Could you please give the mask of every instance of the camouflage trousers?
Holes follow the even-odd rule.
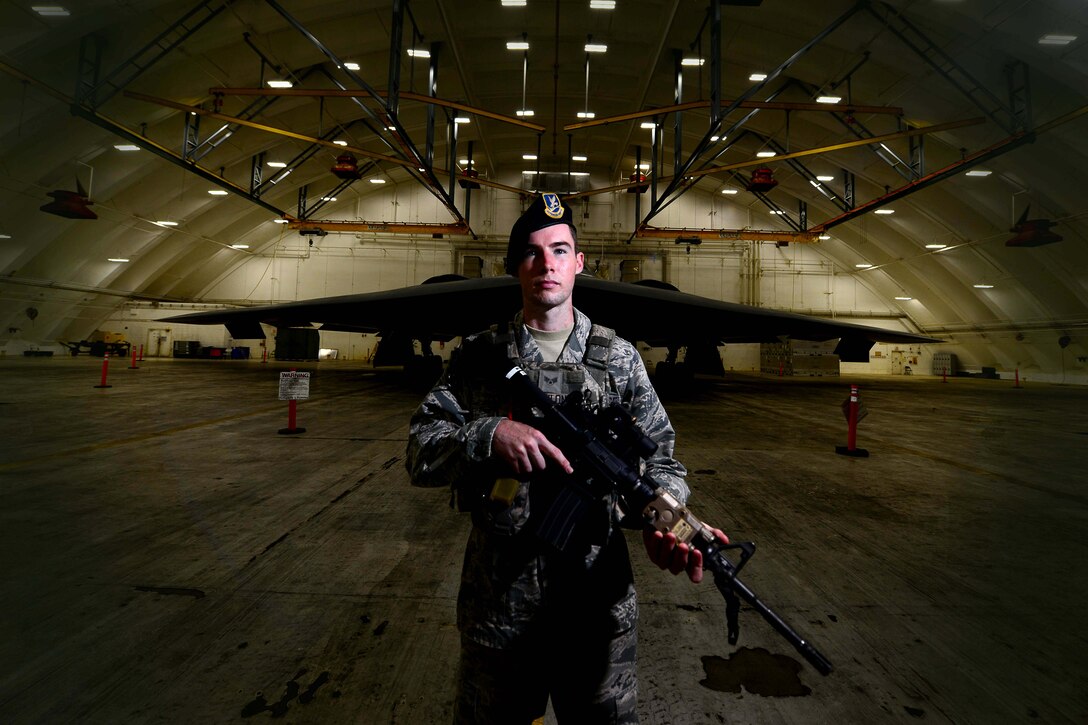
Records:
[[[463,636],[454,718],[457,725],[528,725],[544,715],[549,697],[558,723],[627,725],[638,723],[636,660],[637,628],[633,627],[610,638],[571,626],[557,632],[545,628],[518,641],[517,645],[508,649],[486,647]]]

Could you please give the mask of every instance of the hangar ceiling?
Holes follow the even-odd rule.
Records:
[[[216,280],[279,236],[271,217],[353,220],[351,201],[382,190],[368,179],[431,189],[439,214],[410,232],[431,239],[429,224],[455,225],[464,215],[478,237],[463,191],[445,171],[464,172],[469,148],[485,192],[514,197],[541,179],[563,191],[591,192],[628,183],[638,160],[658,183],[640,199],[639,220],[657,227],[680,196],[707,194],[750,209],[760,230],[822,232],[813,248],[843,271],[896,302],[913,330],[973,346],[979,360],[1051,371],[1088,353],[1088,200],[1088,16],[1078,0],[904,0],[887,3],[766,0],[754,7],[691,0],[616,0],[614,9],[593,8],[590,0],[529,0],[521,7],[495,0],[304,2],[297,0],[82,0],[51,13],[29,0],[6,0],[0,7],[0,87],[6,111],[0,119],[0,302],[7,340],[24,337],[29,305],[40,311],[34,332],[42,341],[84,335],[130,298],[200,303]],[[76,178],[89,192],[98,220],[67,219],[38,211],[54,190],[76,190]],[[1028,233],[1026,246],[1008,246],[1013,226],[1030,205],[1029,218],[1050,220],[1061,242]],[[329,169],[345,148],[356,155],[361,178],[342,185]],[[756,163],[765,163],[779,184],[764,193],[747,189]],[[277,80],[291,82],[290,95],[252,95]],[[126,263],[105,261],[123,238],[132,258]],[[618,246],[634,241],[634,219],[611,240]],[[241,237],[260,241],[244,254],[229,247]],[[439,104],[425,102],[432,70]],[[428,165],[428,117],[433,117],[433,158]],[[707,224],[707,245],[727,235]],[[837,104],[816,104],[817,96],[839,97]],[[625,195],[619,189],[600,193],[600,200]],[[181,218],[178,228],[155,224]]]

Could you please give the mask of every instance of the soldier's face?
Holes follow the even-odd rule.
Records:
[[[548,309],[560,306],[569,302],[573,289],[575,277],[582,271],[584,264],[584,255],[576,250],[570,227],[565,224],[557,224],[535,231],[529,235],[526,251],[518,267],[518,276],[522,288],[524,304],[528,307]]]

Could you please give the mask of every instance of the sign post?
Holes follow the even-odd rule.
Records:
[[[297,404],[298,399],[307,399],[309,395],[310,372],[298,372],[293,368],[290,372],[285,371],[280,373],[279,384],[279,400],[289,400],[288,427],[280,429],[278,433],[283,435],[303,433],[307,430],[296,426]]]
[[[109,357],[108,350],[104,354],[101,375],[101,383],[93,387],[97,388],[112,388],[113,385],[107,384]]]
[[[867,414],[867,410],[860,402],[858,385],[851,385],[850,396],[842,405],[842,410],[848,422],[848,441],[847,446],[836,446],[836,453],[853,457],[869,457],[869,452],[865,449],[857,448],[856,444],[857,430],[857,425]]]

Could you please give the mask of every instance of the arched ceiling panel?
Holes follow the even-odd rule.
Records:
[[[179,298],[197,298],[248,256],[228,245],[245,239],[256,250],[280,237],[270,211],[235,197],[208,197],[211,184],[145,152],[117,152],[119,138],[77,117],[36,81],[70,96],[75,88],[80,38],[93,32],[102,38],[104,72],[110,70],[197,4],[167,0],[132,3],[86,0],[67,18],[42,18],[9,3],[0,10],[0,61],[34,80],[0,73],[0,90],[13,112],[0,119],[0,235],[0,274]],[[1088,322],[1085,178],[1088,146],[1083,115],[1039,136],[1035,142],[983,163],[992,176],[969,179],[960,174],[894,203],[893,217],[863,216],[833,229],[821,252],[846,274],[861,259],[882,266],[864,282],[886,295],[904,291],[925,301],[903,308],[917,325],[944,329]],[[525,32],[531,44],[525,102],[548,129],[541,138],[543,169],[565,171],[568,135],[561,127],[587,106],[585,54],[580,48],[590,34],[609,51],[590,58],[588,103],[599,118],[674,102],[673,52],[710,54],[704,4],[656,0],[619,0],[616,12],[590,11],[580,3],[556,3],[532,0],[526,9],[501,8],[496,0],[415,0],[410,9],[422,35],[404,45],[440,44],[439,96],[509,115],[522,105],[522,54],[504,47]],[[937,124],[981,115],[979,109],[935,69],[921,62],[877,16],[909,21],[1002,101],[1006,100],[1006,67],[1019,60],[1030,68],[1031,108],[1036,125],[1088,104],[1088,19],[1074,0],[978,3],[906,0],[859,11],[754,97],[809,103],[815,90],[832,90],[861,104],[902,106],[909,124]],[[297,87],[333,87],[326,73],[352,84],[265,1],[238,0],[130,85],[132,91],[212,109],[208,88],[257,86],[274,75],[272,64],[294,73]],[[756,8],[726,7],[723,12],[722,97],[735,98],[751,89],[750,72],[769,72],[853,5],[766,0]],[[387,87],[392,6],[388,2],[284,3],[284,7],[343,59],[360,63],[359,75],[378,90]],[[341,126],[352,145],[382,153],[396,153],[365,126],[360,105],[344,99],[279,98],[254,120],[312,137]],[[768,138],[792,151],[839,143],[854,137],[829,113],[765,111],[755,114],[745,127],[755,133],[731,146],[714,164],[746,161]],[[478,117],[459,131],[459,158],[474,141],[474,157],[485,176],[518,184],[538,137],[529,130]],[[592,187],[615,183],[632,171],[636,145],[648,160],[651,137],[635,121],[570,132],[571,149],[589,156]],[[254,154],[288,159],[307,149],[307,143],[243,127],[199,163],[248,190]],[[812,172],[837,176],[832,185],[841,194],[842,169],[856,174],[858,204],[907,182],[869,149],[856,148],[799,159]],[[169,149],[181,150],[183,113],[116,94],[100,111]],[[926,171],[932,171],[1010,135],[991,119],[985,124],[934,134],[925,139]],[[324,147],[261,198],[294,215],[300,186],[308,184],[311,198],[336,185],[328,171],[338,152]],[[786,163],[771,161],[781,185],[767,196],[795,215],[799,200],[808,203],[810,224],[841,212]],[[86,180],[92,166],[95,222],[63,220],[37,212],[51,190]],[[716,195],[723,186],[743,187],[751,168],[703,177],[689,194],[714,196],[712,203],[737,205],[765,228],[786,228],[746,191],[728,200]],[[1053,219],[1065,241],[1042,247],[1006,248],[1012,224],[1030,202],[1031,216]],[[325,211],[349,219],[380,191],[362,180]],[[422,151],[426,106],[403,100],[399,121]],[[684,70],[684,101],[709,97],[710,66]],[[402,88],[425,92],[426,61],[399,58]],[[684,156],[707,132],[709,114],[703,109],[684,116]],[[855,120],[878,135],[898,128],[894,116],[858,113]],[[254,98],[226,95],[220,110],[231,115],[244,113]],[[401,168],[385,164],[372,172],[398,184],[415,184]],[[413,210],[433,222],[449,216],[434,198]],[[672,119],[667,116],[661,154],[672,173]],[[102,263],[109,248],[136,259],[122,270]],[[1038,44],[1046,32],[1078,36],[1068,47]],[[445,128],[439,126],[434,164],[446,166]],[[185,223],[171,232],[148,224],[162,217]],[[902,157],[909,157],[910,144],[902,140],[886,144]],[[1000,280],[994,291],[973,288],[983,277]],[[205,117],[200,130],[205,135],[223,122]],[[933,253],[924,246],[935,241],[955,248]],[[703,201],[679,216],[696,219]],[[15,300],[3,313],[18,317]]]

